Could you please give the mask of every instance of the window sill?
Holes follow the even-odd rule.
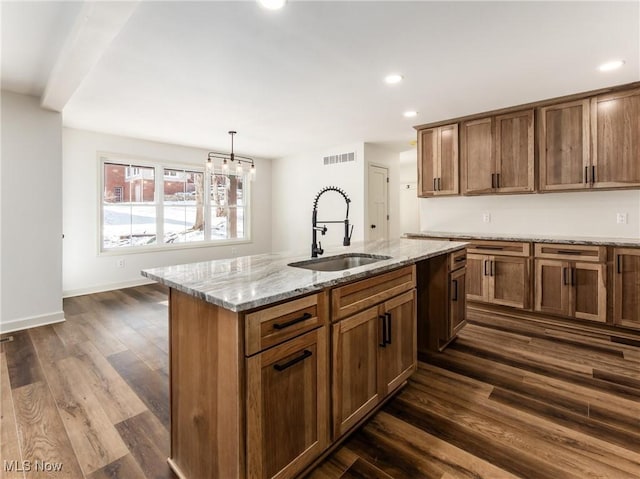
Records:
[[[128,254],[142,254],[162,252],[203,248],[212,248],[224,246],[231,246],[251,244],[251,238],[239,240],[222,240],[193,243],[181,243],[141,246],[114,248],[99,251],[97,256],[118,256]]]

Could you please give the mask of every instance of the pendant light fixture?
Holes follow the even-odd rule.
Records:
[[[207,169],[211,172],[213,172],[214,166],[214,160],[222,160],[221,167],[223,174],[228,174],[231,166],[235,166],[235,174],[240,177],[244,172],[244,165],[250,165],[249,171],[251,175],[251,179],[254,179],[256,170],[254,160],[251,158],[234,154],[234,135],[238,133],[235,131],[228,131],[229,135],[231,135],[231,150],[230,154],[218,152],[209,152],[207,160]],[[233,165],[235,161],[236,165]]]

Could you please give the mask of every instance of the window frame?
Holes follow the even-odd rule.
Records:
[[[252,187],[247,185],[251,182],[249,172],[244,172],[243,179],[244,237],[235,239],[211,239],[209,213],[211,204],[209,195],[204,195],[205,240],[200,241],[177,243],[164,243],[164,170],[169,169],[202,173],[204,177],[204,184],[205,192],[209,192],[210,180],[210,173],[206,168],[204,160],[201,166],[190,163],[141,157],[127,154],[99,151],[97,155],[98,176],[97,227],[97,248],[98,256],[115,256],[125,254],[136,254],[152,252],[246,244],[252,243]],[[105,176],[104,172],[105,164],[121,164],[122,165],[154,168],[154,198],[153,205],[156,210],[156,244],[104,248],[104,198]],[[223,174],[220,170],[216,169],[215,174]]]

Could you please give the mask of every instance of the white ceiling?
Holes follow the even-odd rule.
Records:
[[[290,0],[285,9],[275,12],[264,10],[252,1],[213,2],[141,1],[74,91],[63,110],[65,126],[206,148],[229,150],[228,130],[237,129],[236,153],[266,157],[277,157],[359,141],[380,143],[404,151],[415,136],[414,125],[622,83],[640,80],[640,2],[443,2],[355,1],[319,2]],[[42,96],[51,72],[74,26],[81,20],[82,2],[2,2],[2,89]],[[605,74],[595,70],[599,64],[614,57],[627,60],[623,69]],[[396,87],[383,84],[382,77],[389,72],[401,72],[406,80]],[[401,113],[407,109],[419,110],[419,117],[406,120]]]

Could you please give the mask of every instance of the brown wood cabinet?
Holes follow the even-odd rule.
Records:
[[[247,475],[251,478],[293,477],[328,446],[328,420],[329,416],[328,391],[327,326],[324,326],[253,356],[247,359]]]
[[[451,124],[421,131],[418,135],[418,196],[422,197],[452,195],[459,195],[458,148],[458,124]]]
[[[467,278],[466,291],[468,300],[490,303],[522,309],[530,309],[530,248],[528,243],[496,241],[472,241],[467,250]]]
[[[607,306],[605,248],[596,246],[556,245],[547,245],[535,244],[535,310],[540,312],[600,322],[606,322],[606,316]]]
[[[593,159],[593,171],[591,181],[593,188],[640,187],[640,88],[606,95],[597,96],[591,100],[591,128]]]
[[[640,249],[628,248],[613,248],[614,267],[613,278],[613,320],[614,324],[625,327],[640,329]]]
[[[539,153],[540,161],[539,174],[541,191],[624,188],[640,186],[640,102],[640,89],[633,89],[540,108]]]
[[[535,188],[534,147],[534,114],[532,109],[463,122],[461,132],[461,160],[462,192],[469,195],[480,194],[533,192]]]
[[[465,250],[461,250],[450,254],[448,258],[444,256],[434,258],[417,263],[418,321],[417,320],[418,352],[423,353],[441,351],[456,338],[458,332],[466,323],[466,301],[467,295],[465,294],[467,257]]]
[[[351,429],[370,413],[383,400],[405,382],[415,369],[417,364],[416,333],[416,293],[413,282],[410,289],[383,302],[340,320],[332,325],[333,339],[333,382],[332,386],[334,441]],[[341,288],[347,288],[362,301],[377,296],[376,282],[373,286],[373,291],[368,291],[366,287],[372,285],[368,279],[334,290],[335,296],[342,299],[346,296]],[[334,312],[339,315],[341,301],[334,299]],[[407,270],[411,277],[415,277],[414,268],[410,267],[399,271]]]
[[[378,307],[372,307],[332,325],[333,355],[333,433],[335,439],[349,430],[373,410],[380,401],[380,391],[378,375],[378,350],[382,341],[382,334],[378,311]]]
[[[584,189],[589,187],[591,161],[590,148],[590,99],[585,99],[540,108],[539,113],[539,183],[541,191],[551,191],[573,189]]]

